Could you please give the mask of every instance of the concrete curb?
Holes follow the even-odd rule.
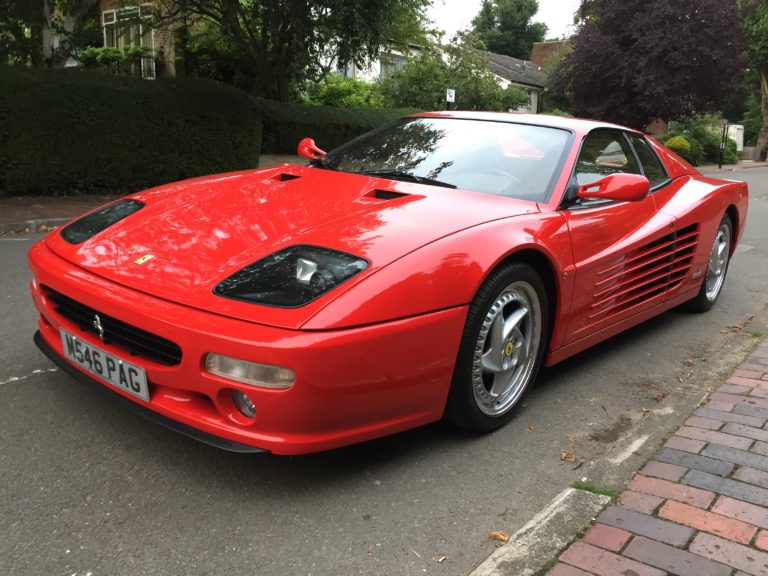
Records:
[[[533,576],[540,571],[580,534],[584,531],[597,515],[611,501],[608,496],[570,488],[563,491],[526,524],[511,536],[508,543],[499,548],[473,571],[469,576]]]
[[[44,232],[70,221],[74,216],[70,217],[56,218],[35,219],[23,221],[6,223],[0,223],[0,234],[15,233],[25,233]]]

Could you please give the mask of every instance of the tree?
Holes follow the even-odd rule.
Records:
[[[388,104],[397,107],[412,107],[424,110],[443,109],[445,105],[446,88],[456,89],[456,107],[465,110],[497,110],[504,111],[517,108],[527,103],[529,99],[528,94],[519,87],[511,86],[505,89],[500,86],[490,69],[488,53],[481,50],[482,44],[473,34],[460,34],[450,45],[442,47],[435,44],[430,45],[416,57],[405,65],[403,69],[381,82],[381,89]]]
[[[546,24],[531,21],[538,11],[538,0],[483,0],[480,11],[472,21],[473,31],[484,43],[488,50],[492,52],[506,55],[526,60],[530,59],[533,43],[543,41],[547,32]]]
[[[17,64],[28,64],[39,65],[42,61],[42,39],[41,34],[42,30],[43,12],[42,2],[33,0],[2,0],[0,4],[0,63]]]
[[[221,46],[228,55],[240,87],[275,100],[288,100],[293,86],[300,84],[307,77],[323,77],[329,70],[329,63],[336,61],[342,66],[352,62],[361,65],[378,55],[383,46],[404,47],[418,35],[425,20],[424,12],[429,0],[274,0],[160,0],[159,18],[167,22],[185,16],[206,21],[221,34]]]
[[[557,83],[570,95],[576,115],[623,123],[641,129],[657,118],[666,120],[719,110],[739,87],[744,76],[743,45],[743,28],[736,0],[607,0],[582,0],[579,14],[581,21],[577,33],[572,39],[573,51],[567,55],[558,71]]]
[[[747,51],[750,62],[759,76],[760,88],[760,108],[761,126],[759,130],[756,145],[762,158],[768,145],[768,0],[743,0],[742,7],[747,37]],[[751,107],[753,112],[753,119],[757,114],[756,107]]]
[[[62,68],[72,52],[72,39],[77,32],[83,20],[99,2],[99,0],[43,0],[41,9],[43,14],[41,31],[42,43],[42,58],[45,63],[54,68]]]
[[[84,21],[97,9],[99,0],[0,0],[0,62],[23,65],[62,67],[77,43],[92,35],[83,30]]]

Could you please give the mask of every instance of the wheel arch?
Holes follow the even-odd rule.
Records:
[[[737,207],[733,204],[729,204],[724,213],[730,217],[732,225],[731,232],[731,241],[730,256],[733,256],[739,236],[739,232],[741,229],[741,224]]]
[[[556,268],[550,256],[542,250],[532,247],[525,247],[506,255],[488,271],[486,277],[501,267],[512,262],[526,263],[539,273],[545,286],[548,308],[547,342],[545,342],[545,348],[548,352],[556,321],[561,309],[561,296],[562,290],[559,284]],[[477,287],[479,291],[485,280]]]

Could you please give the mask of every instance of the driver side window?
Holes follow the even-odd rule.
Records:
[[[581,186],[591,184],[611,174],[620,173],[641,174],[635,156],[626,140],[620,131],[602,129],[591,132],[585,139],[576,163],[575,174],[576,185]]]

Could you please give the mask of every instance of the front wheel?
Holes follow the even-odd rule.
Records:
[[[547,340],[549,306],[543,281],[534,268],[524,263],[509,263],[492,273],[479,290],[469,309],[446,407],[446,419],[464,428],[475,431],[491,431],[505,424],[512,416],[513,410],[538,372],[544,353]]]
[[[697,312],[703,312],[709,310],[716,302],[721,294],[728,268],[732,239],[732,222],[729,215],[725,214],[720,223],[710,254],[705,276],[697,296],[688,303],[688,309]]]

